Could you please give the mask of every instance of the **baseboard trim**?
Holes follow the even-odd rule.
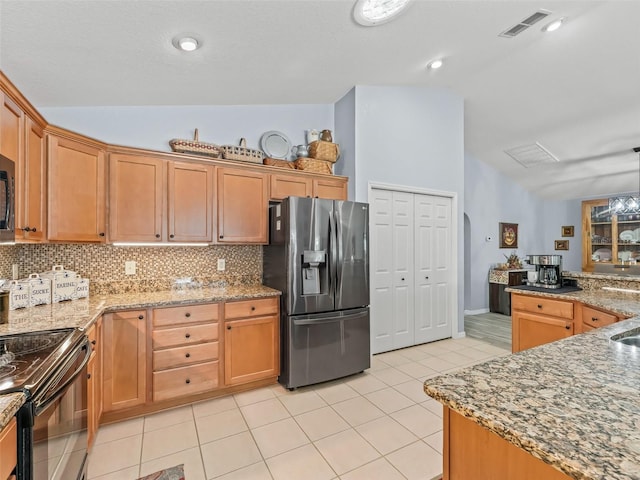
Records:
[[[475,315],[489,313],[489,309],[487,308],[483,308],[485,309],[469,310],[464,310],[464,315]]]
[[[465,331],[459,331],[461,332],[456,332],[452,337],[452,338],[457,339],[465,338],[466,336],[466,335]]]

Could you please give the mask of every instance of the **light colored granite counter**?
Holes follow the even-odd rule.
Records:
[[[575,479],[629,480],[640,479],[640,350],[609,340],[612,335],[630,331],[640,331],[640,319],[631,319],[610,326],[503,357],[450,374],[426,380],[424,389],[428,395]]]
[[[87,329],[103,314],[115,311],[201,303],[206,303],[276,296],[282,292],[260,285],[244,285],[213,288],[188,288],[154,292],[99,295],[84,299],[5,312],[0,327],[0,336],[11,334],[70,327]],[[26,399],[23,393],[0,395],[0,430],[6,426]]]

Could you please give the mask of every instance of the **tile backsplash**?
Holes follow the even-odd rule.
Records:
[[[0,278],[11,278],[13,263],[18,265],[20,278],[25,277],[34,272],[50,271],[53,265],[62,265],[67,269],[72,270],[91,280],[91,293],[95,294],[134,291],[148,291],[172,288],[178,279],[190,278],[193,282],[207,285],[222,282],[230,284],[248,284],[261,282],[262,268],[262,247],[250,245],[237,246],[177,247],[118,247],[110,245],[76,244],[24,244],[11,246],[0,246]],[[136,275],[125,275],[125,261],[136,261]],[[225,259],[225,272],[217,272],[217,261],[220,257]]]

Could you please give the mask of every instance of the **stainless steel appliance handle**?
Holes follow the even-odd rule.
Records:
[[[324,324],[329,323],[335,323],[336,321],[347,320],[351,320],[364,317],[370,313],[367,311],[360,311],[362,312],[341,316],[336,316],[329,318],[307,319],[294,319],[293,324],[297,326],[308,325]]]
[[[335,206],[333,214],[336,236],[335,270],[336,282],[336,298],[338,298],[338,295],[342,296],[342,270],[340,267],[343,261],[342,255],[344,246],[342,236],[342,225],[341,218],[339,218],[337,206],[336,208]]]
[[[56,386],[56,382],[66,373],[69,364],[72,364],[75,356],[69,360],[65,366],[65,369],[52,377],[45,385],[43,389],[44,394],[42,399],[34,400],[35,413],[38,414],[44,410],[63,393],[67,390],[67,389],[77,378],[87,364],[91,355],[92,351],[89,340],[86,336],[79,350],[85,350],[85,355],[80,365],[66,382],[60,386]],[[48,393],[51,391],[52,387],[56,387],[52,393]]]
[[[329,271],[330,293],[333,286],[333,295],[337,294],[338,285],[333,283],[337,275],[337,230],[335,216],[335,212],[332,212],[329,218],[329,250],[330,254],[329,265]]]

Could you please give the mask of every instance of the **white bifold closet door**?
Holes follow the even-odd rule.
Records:
[[[371,215],[371,265],[372,279],[371,312],[373,339],[372,352],[377,353],[445,338],[451,335],[452,316],[450,311],[451,273],[451,198],[445,197],[372,188]]]

